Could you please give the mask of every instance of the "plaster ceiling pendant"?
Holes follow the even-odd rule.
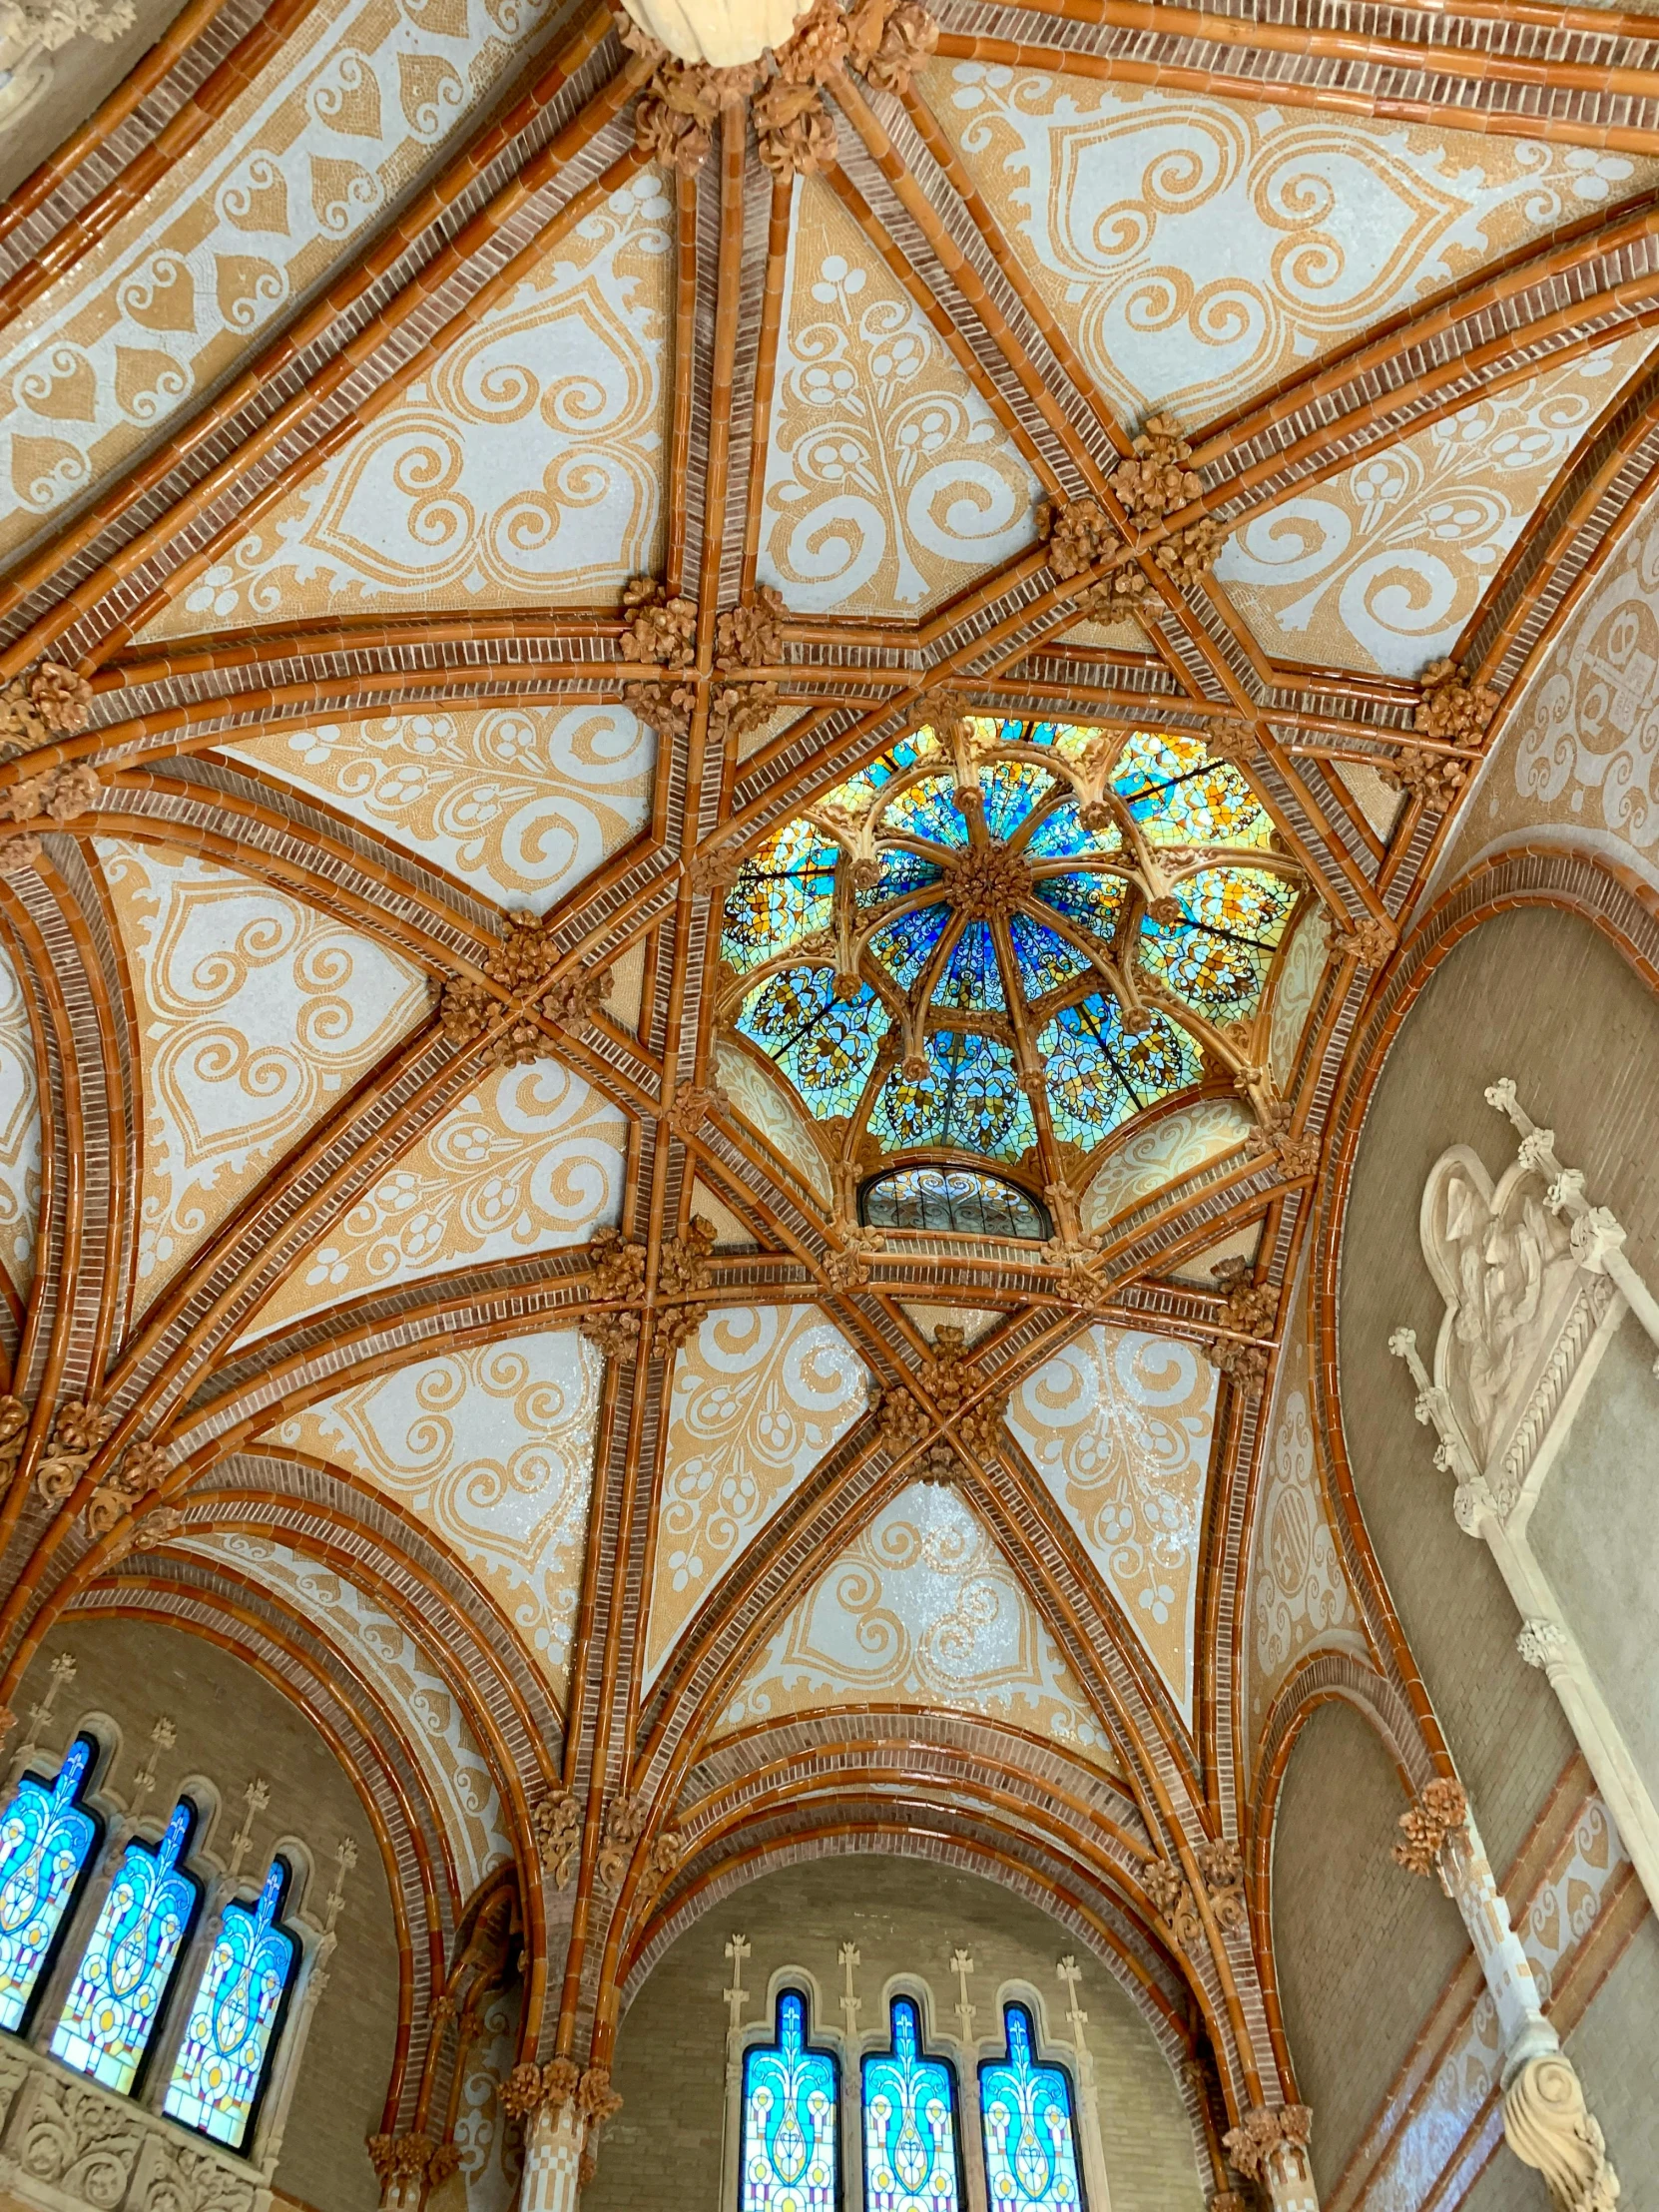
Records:
[[[781,46],[790,38],[801,10],[795,0],[624,0],[630,17],[681,61],[728,68],[757,60],[767,48]]]

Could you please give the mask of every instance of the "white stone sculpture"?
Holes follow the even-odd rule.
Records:
[[[1659,1346],[1659,1304],[1624,1254],[1625,1232],[1612,1213],[1589,1203],[1581,1172],[1560,1166],[1552,1132],[1533,1124],[1506,1078],[1485,1093],[1522,1135],[1517,1157],[1495,1186],[1471,1148],[1455,1145],[1435,1162],[1423,1192],[1419,1216],[1420,1248],[1446,1306],[1429,1373],[1410,1330],[1394,1331],[1388,1349],[1406,1362],[1416,1384],[1415,1417],[1436,1431],[1435,1465],[1454,1476],[1453,1514],[1460,1529],[1487,1542],[1521,1615],[1518,1654],[1551,1681],[1650,1900],[1659,1903],[1659,1806],[1617,1724],[1527,1535],[1534,1509],[1594,1376],[1627,1312]]]

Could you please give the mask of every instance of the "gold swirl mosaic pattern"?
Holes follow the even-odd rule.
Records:
[[[1216,1375],[1191,1344],[1097,1325],[1023,1382],[1010,1402],[1007,1424],[1083,1544],[1190,1725],[1192,1718],[1192,1683],[1198,1559],[1217,1390]]]
[[[746,1547],[865,1409],[868,1374],[840,1333],[816,1307],[725,1308],[708,1316],[675,1359],[647,1631],[645,1681],[653,1682],[692,1615]]]
[[[1521,243],[1651,187],[1659,164],[1605,152],[1109,83],[965,61],[939,61],[921,73],[922,91],[1008,241],[1111,404],[1130,420],[1161,406],[1196,427]]]
[[[1081,1209],[1084,1230],[1104,1230],[1115,1219],[1207,1163],[1243,1145],[1255,1123],[1246,1109],[1232,1099],[1204,1099],[1165,1115],[1148,1126],[1134,1127],[1127,1140],[1111,1151],[1084,1193]]]
[[[438,361],[155,619],[144,635],[163,638],[237,624],[377,612],[616,602],[626,578],[660,568],[672,307],[671,205],[659,172],[641,172],[557,240],[510,296],[467,328]]]
[[[33,1282],[41,1193],[41,1115],[33,1033],[17,972],[8,954],[0,947],[0,1262],[18,1296],[26,1298]]]
[[[565,708],[534,705],[405,715],[313,725],[225,747],[228,755],[319,799],[428,861],[440,864],[477,894],[507,907],[542,912],[640,830],[646,819],[655,746],[652,733],[621,705],[599,704]]]
[[[796,1713],[848,1706],[943,1707],[999,1721],[1065,1747],[1096,1765],[1116,1771],[1108,1740],[1033,1603],[989,1533],[955,1490],[917,1482],[905,1487],[833,1563],[752,1663],[719,1725],[722,1735]]]
[[[454,1269],[555,1249],[584,1241],[595,1227],[615,1221],[619,1199],[627,1125],[619,1112],[560,1062],[545,1059],[488,1075],[348,1211],[319,1234],[256,1319],[245,1342],[335,1304]]]
[[[504,70],[554,9],[547,0],[318,0],[259,76],[192,150],[167,168],[134,211],[8,327],[0,363],[0,553],[9,553],[62,507],[108,477],[177,415],[200,404],[209,389],[378,222],[455,128],[487,106]]]
[[[497,1789],[458,1699],[401,1623],[348,1579],[279,1541],[226,1529],[188,1538],[178,1548],[241,1573],[284,1601],[345,1653],[403,1721],[440,1815],[464,1899],[491,1870],[513,1858]]]
[[[178,849],[100,837],[94,843],[109,891],[133,993],[145,1103],[144,1155],[136,1275],[141,1307],[199,1250],[248,1192],[429,1011],[425,975],[378,942],[258,881]]]
[[[1039,488],[1019,450],[927,318],[824,181],[807,177],[796,191],[784,281],[786,305],[772,408],[758,574],[798,610],[900,617],[920,614],[1034,540],[1033,512]]]
[[[327,1460],[384,1492],[452,1550],[488,1591],[562,1699],[566,1688],[592,1482],[603,1359],[572,1330],[544,1332],[422,1361],[323,1400],[267,1431],[266,1441]]]
[[[1244,522],[1226,542],[1215,573],[1259,641],[1276,657],[1414,679],[1430,661],[1447,656],[1548,487],[1659,339],[1646,331],[1559,366],[1524,378]]]

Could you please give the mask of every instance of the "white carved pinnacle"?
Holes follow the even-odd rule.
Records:
[[[1438,1470],[1458,1477],[1453,1506],[1456,1523],[1467,1534],[1478,1535],[1482,1514],[1496,1511],[1496,1502],[1464,1437],[1447,1393],[1433,1383],[1417,1351],[1415,1332],[1407,1328],[1396,1328],[1387,1339],[1389,1353],[1405,1361],[1417,1388],[1413,1409],[1417,1422],[1434,1427],[1439,1438],[1432,1460]]]
[[[1576,1217],[1571,1232],[1571,1248],[1574,1259],[1589,1273],[1606,1274],[1608,1254],[1622,1251],[1626,1238],[1626,1231],[1609,1210],[1602,1208],[1591,1208]]]

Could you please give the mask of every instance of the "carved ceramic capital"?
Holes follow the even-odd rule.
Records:
[[[1528,1618],[1522,1625],[1515,1638],[1517,1653],[1527,1666],[1547,1672],[1564,1661],[1570,1652],[1570,1643],[1565,1631],[1559,1623],[1549,1618]]]
[[[1397,1820],[1404,1840],[1394,1846],[1391,1854],[1396,1864],[1416,1876],[1426,1876],[1434,1870],[1447,1837],[1468,1824],[1468,1805],[1464,1790],[1456,1780],[1437,1778],[1427,1784],[1412,1807]]]
[[[1531,2058],[1517,2071],[1503,2094],[1503,2119],[1505,2138],[1517,2158],[1542,2174],[1554,2206],[1561,2212],[1613,2212],[1621,2187],[1608,2158],[1601,2128],[1587,2108],[1581,2084],[1570,2059],[1558,2052]]]

